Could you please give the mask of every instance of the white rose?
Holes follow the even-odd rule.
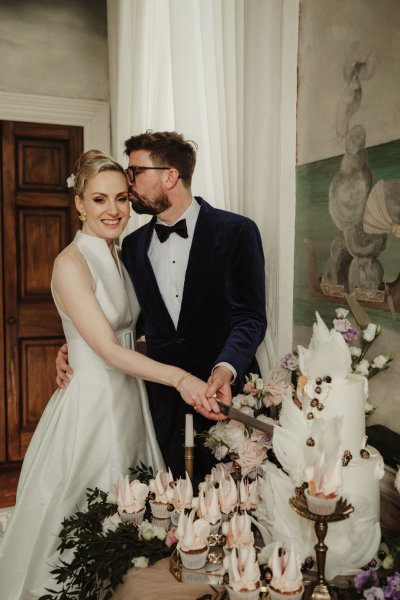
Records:
[[[133,558],[132,563],[135,568],[145,568],[147,567],[149,563],[149,559],[147,557],[143,556],[141,556]]]
[[[105,518],[102,525],[102,529],[103,533],[110,531],[114,532],[122,521],[118,513],[117,512],[112,515],[108,517]]]
[[[351,327],[351,323],[346,319],[333,319],[334,329],[339,332],[343,333],[347,332],[350,328]]]
[[[384,594],[383,589],[375,586],[363,591],[363,597],[367,600],[384,600]]]
[[[356,346],[351,346],[349,347],[350,351],[350,354],[355,357],[359,357],[361,354],[361,348],[360,348]]]
[[[355,367],[356,374],[357,373],[361,375],[367,376],[369,371],[369,363],[367,359],[362,359]]]
[[[243,398],[247,397],[243,394],[239,394],[239,395],[233,397],[232,400],[232,406],[237,409],[241,409],[240,408],[242,405]]]
[[[344,319],[348,316],[349,312],[347,309],[341,308],[339,308],[335,310],[338,319]]]
[[[243,428],[234,426],[232,427],[225,427],[222,437],[223,443],[229,448],[231,452],[237,452],[242,445],[246,439]]]
[[[242,406],[245,407],[253,407],[255,406],[257,402],[255,397],[251,395],[246,395],[242,397]]]
[[[264,382],[262,378],[257,378],[255,385],[257,390],[261,390],[261,392],[264,388]]]
[[[386,364],[388,362],[386,357],[382,355],[379,355],[375,357],[372,363],[372,367],[375,368],[382,369]]]
[[[368,342],[372,342],[375,338],[377,334],[377,326],[372,323],[371,322],[363,332],[363,339]]]

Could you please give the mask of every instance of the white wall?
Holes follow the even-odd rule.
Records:
[[[109,101],[106,0],[0,0],[0,91],[38,95]]]

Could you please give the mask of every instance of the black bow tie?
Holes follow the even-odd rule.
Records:
[[[183,219],[176,223],[172,226],[168,226],[157,223],[155,225],[155,230],[161,243],[165,242],[173,231],[184,238],[188,238],[188,235],[186,221],[187,220]]]

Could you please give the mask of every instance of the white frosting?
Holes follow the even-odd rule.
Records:
[[[179,478],[173,490],[173,495],[172,502],[175,508],[175,510],[180,511],[184,508],[191,508],[193,499],[193,489],[192,484],[190,478],[186,472],[186,478],[184,479]]]
[[[138,512],[144,509],[146,500],[149,490],[147,485],[137,480],[135,480],[130,483],[128,474],[122,479],[122,475],[115,485],[116,496],[117,496],[118,511],[130,514]]]
[[[150,491],[154,493],[155,497],[154,501],[167,504],[171,502],[173,497],[173,489],[171,485],[169,485],[173,483],[173,477],[169,468],[167,472],[161,470],[157,472],[155,479],[150,480],[149,485]]]
[[[222,524],[222,530],[226,538],[226,548],[241,548],[251,546],[254,544],[254,535],[251,529],[251,519],[247,513],[239,514],[235,513],[231,519]]]
[[[271,587],[278,591],[283,593],[299,591],[302,587],[303,583],[303,579],[301,571],[301,561],[296,557],[293,543],[290,546],[289,552],[278,543],[277,542],[274,549],[271,557],[269,561],[269,566],[272,572],[272,577],[270,583]]]
[[[246,590],[251,591],[256,590],[259,584],[260,576],[260,570],[256,559],[255,550],[253,546],[246,548],[242,548],[238,550],[234,549],[229,553],[226,554],[224,560],[224,565],[229,577],[229,585],[234,591]]]
[[[203,519],[198,519],[194,522],[195,513],[193,509],[190,514],[187,516],[183,510],[180,514],[178,525],[175,534],[178,541],[178,548],[185,552],[188,552],[192,550],[199,550],[208,546],[207,538],[210,536],[210,526],[208,522]]]
[[[237,504],[238,500],[237,486],[231,475],[228,475],[228,477],[220,480],[218,491],[218,496],[220,508],[222,513],[227,514],[233,511]]]

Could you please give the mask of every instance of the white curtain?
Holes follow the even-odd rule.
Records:
[[[147,130],[176,130],[198,143],[198,158],[192,189],[194,194],[202,196],[212,205],[248,216],[256,221],[261,231],[267,264],[268,336],[259,352],[264,376],[281,354],[291,349],[295,187],[294,182],[298,0],[108,0],[108,24],[109,36],[113,155],[124,164],[123,143],[129,136]],[[146,218],[133,215],[131,229],[142,224]]]

